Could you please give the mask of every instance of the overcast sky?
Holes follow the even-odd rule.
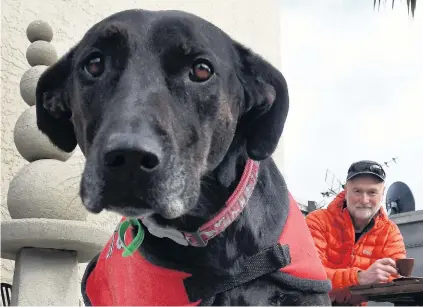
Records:
[[[390,0],[377,11],[373,11],[373,0],[348,0],[343,1],[327,0],[281,0],[281,22],[282,70],[287,80],[290,92],[290,110],[284,136],[284,173],[291,192],[300,199],[322,201],[321,193],[329,187],[324,181],[327,168],[343,181],[349,166],[352,162],[362,159],[371,159],[382,163],[398,156],[398,164],[391,164],[386,170],[388,187],[395,181],[402,181],[409,185],[414,195],[417,209],[423,209],[423,9],[419,0],[414,21],[407,14],[406,1],[396,0],[392,11]]]

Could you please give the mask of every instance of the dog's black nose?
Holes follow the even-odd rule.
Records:
[[[136,135],[120,135],[118,136],[114,136],[106,147],[104,155],[104,164],[107,168],[111,172],[125,176],[132,174],[146,174],[151,173],[158,169],[162,161],[162,151],[160,146],[154,139],[148,138],[142,138]]]

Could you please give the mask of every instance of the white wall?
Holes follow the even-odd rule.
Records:
[[[291,106],[284,140],[285,152],[285,178],[293,195],[320,202],[323,198],[320,193],[326,191],[331,186],[332,176],[325,183],[325,175],[327,169],[341,181],[345,180],[348,168],[352,162],[363,159],[370,159],[382,163],[388,161],[389,167],[385,167],[387,190],[394,181],[404,181],[414,193],[417,209],[423,209],[423,181],[420,176],[423,165],[423,122],[421,118],[423,111],[423,1],[418,1],[414,19],[407,12],[407,1],[396,0],[392,10],[392,1],[381,1],[380,9],[373,9],[373,1],[367,0],[342,1],[336,0],[281,0],[281,35],[283,46],[281,65],[290,86]],[[393,157],[398,157],[397,163],[390,161]]]
[[[280,68],[280,61],[279,8],[277,0],[248,1],[230,0],[170,0],[166,1],[104,0],[2,0],[1,100],[2,98],[1,119],[2,162],[1,167],[2,182],[1,187],[1,213],[2,219],[10,218],[6,206],[6,199],[9,183],[18,170],[26,163],[17,152],[13,140],[13,128],[18,117],[28,106],[21,98],[19,90],[20,78],[29,67],[25,56],[26,50],[30,44],[26,37],[26,28],[31,21],[41,19],[46,21],[52,26],[54,34],[52,42],[60,57],[82,37],[86,30],[104,17],[119,11],[133,8],[156,9],[178,9],[191,12],[211,21],[242,43],[252,48],[276,66]],[[13,270],[13,263],[2,260],[1,282],[11,282]],[[115,226],[108,216],[95,217],[90,216],[91,221],[100,222],[111,229]],[[274,156],[278,164],[282,167],[283,156],[281,144]]]

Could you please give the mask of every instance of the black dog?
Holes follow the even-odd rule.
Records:
[[[191,276],[183,282],[190,301],[216,305],[330,305],[327,293],[331,286],[325,278],[316,281],[307,271],[312,266],[322,271],[305,223],[297,215],[298,208],[290,205],[290,197],[283,179],[271,157],[282,133],[288,110],[288,92],[285,80],[280,72],[260,57],[233,40],[217,27],[202,19],[184,12],[131,10],[115,14],[93,26],[75,47],[42,75],[37,86],[37,126],[61,149],[69,152],[79,145],[87,159],[81,183],[80,195],[88,211],[98,213],[104,209],[119,212],[122,216],[144,218],[143,223],[150,228],[137,255],[156,265],[184,272]],[[182,304],[182,301],[125,301],[124,297],[131,291],[144,300],[146,287],[130,289],[137,282],[131,282],[112,295],[116,300],[103,301],[104,304]],[[222,212],[226,214],[223,227],[215,227],[210,237],[196,230]],[[289,222],[289,216],[296,215],[295,235],[290,225],[290,244],[283,244],[280,238]],[[109,258],[107,245],[104,252],[89,265],[84,282],[85,292],[90,274],[102,257]],[[234,194],[240,208],[223,211],[230,196]],[[311,259],[305,264],[294,264],[301,252]],[[92,287],[105,295],[111,291],[111,280],[104,293],[99,283]],[[245,175],[251,186],[242,186]],[[178,239],[165,231],[182,235]],[[95,303],[84,293],[88,304]],[[137,277],[145,280],[146,271]],[[122,269],[131,275],[129,266]],[[113,237],[110,248],[115,248]],[[277,269],[287,267],[283,273]],[[257,179],[253,172],[258,169]]]

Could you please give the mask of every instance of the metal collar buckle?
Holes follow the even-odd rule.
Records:
[[[199,247],[203,247],[207,246],[208,241],[202,238],[200,230],[198,230],[194,232],[183,232],[184,236],[188,243],[192,246]]]

